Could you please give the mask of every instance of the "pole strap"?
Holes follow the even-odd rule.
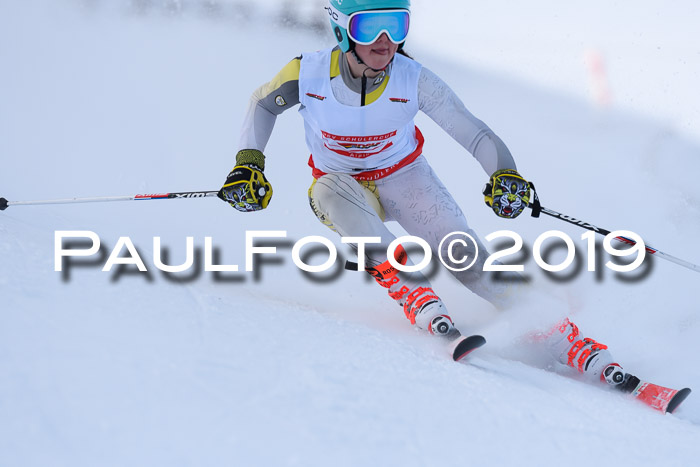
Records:
[[[532,209],[531,216],[537,218],[539,217],[542,211],[542,207],[534,185],[532,182],[527,182],[532,192],[533,201],[528,205]]]

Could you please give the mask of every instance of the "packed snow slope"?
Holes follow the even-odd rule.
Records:
[[[467,153],[423,115],[416,121],[426,136],[425,154],[481,236],[503,229],[515,230],[525,239],[526,253],[509,258],[521,262],[544,297],[508,313],[499,313],[440,271],[433,282],[462,330],[485,335],[489,343],[465,364],[452,363],[439,343],[413,330],[400,309],[365,275],[336,269],[308,277],[292,263],[292,244],[304,237],[318,234],[335,242],[341,260],[354,258],[351,250],[313,218],[305,194],[310,181],[301,118],[292,110],[280,117],[269,145],[267,175],[276,191],[268,210],[244,216],[216,199],[124,202],[46,206],[11,206],[0,214],[0,466],[249,465],[588,465],[592,462],[687,466],[700,459],[700,402],[698,274],[665,261],[650,261],[638,272],[620,276],[602,266],[610,257],[602,254],[595,273],[586,271],[586,248],[581,229],[547,217],[501,221],[484,207],[480,191],[487,176]],[[253,16],[246,22],[205,17],[197,13],[135,15],[94,2],[1,2],[0,7],[0,195],[11,201],[218,189],[233,164],[239,130],[249,95],[294,56],[333,44],[328,35],[313,35]],[[408,48],[416,58],[448,81],[475,115],[487,122],[508,144],[523,175],[536,183],[544,205],[609,229],[631,229],[657,248],[699,264],[700,201],[695,182],[700,169],[699,147],[671,124],[613,107],[599,108],[582,98],[436,54],[425,36]],[[697,390],[675,414],[665,416],[558,369],[518,343],[518,335],[549,316],[570,314],[586,335],[606,344],[627,369],[658,384]],[[569,234],[577,245],[577,265],[551,277],[542,273],[532,259],[532,245],[539,235],[554,228]],[[102,252],[92,257],[71,259],[62,272],[54,271],[54,231],[92,231],[100,237]],[[270,239],[278,254],[264,254],[253,272],[246,272],[246,231],[286,231],[286,238]],[[134,264],[101,272],[120,236],[133,242],[148,271],[140,273]],[[162,273],[154,266],[154,237],[160,237],[165,264],[184,264],[190,235],[196,248],[195,266],[182,273]],[[239,272],[204,273],[205,237],[212,237],[217,264],[239,265]],[[489,46],[507,48],[519,40],[513,32]],[[326,260],[322,251],[307,260],[316,265]],[[564,257],[560,248],[549,259],[554,264]],[[674,96],[696,93],[690,86]]]

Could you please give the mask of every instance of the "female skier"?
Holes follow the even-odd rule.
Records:
[[[480,252],[475,263],[468,271],[450,271],[465,287],[500,308],[506,308],[522,284],[497,281],[483,270],[486,249],[469,225],[457,203],[433,171],[422,153],[423,137],[413,120],[420,109],[474,156],[489,177],[485,199],[496,215],[508,219],[517,217],[529,203],[529,185],[518,172],[515,162],[504,142],[485,124],[473,116],[449,87],[440,78],[402,51],[410,25],[409,0],[331,0],[327,9],[337,46],[316,52],[306,53],[288,63],[277,76],[254,92],[244,122],[236,164],[218,195],[239,211],[248,212],[267,208],[273,189],[263,173],[266,161],[263,153],[278,114],[298,104],[304,121],[306,143],[312,155],[308,161],[314,179],[308,192],[311,209],[323,224],[345,237],[380,237],[379,249],[366,252],[366,269],[400,306],[413,325],[456,342],[461,338],[439,296],[422,273],[401,274],[387,261],[387,247],[395,238],[384,224],[391,219],[397,222],[411,235],[426,240],[436,255],[441,240],[451,232],[467,232],[477,241]],[[568,318],[543,335],[544,343],[555,359],[593,378],[628,391],[635,388],[640,380],[622,371],[605,346],[585,337]],[[454,258],[473,257],[473,246],[461,246],[464,251],[452,252]],[[406,265],[406,252],[399,246],[394,259]]]

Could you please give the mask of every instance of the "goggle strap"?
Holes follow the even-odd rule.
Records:
[[[348,27],[350,16],[347,15],[335,9],[332,5],[327,5],[329,6],[323,7],[326,9],[330,19],[337,23],[341,27],[347,29]]]

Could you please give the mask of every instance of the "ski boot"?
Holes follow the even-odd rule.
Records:
[[[409,289],[407,285],[402,285],[397,292],[390,292],[390,294],[399,304],[403,306],[404,312],[409,321],[418,328],[427,330],[430,334],[438,336],[445,341],[454,361],[459,361],[476,349],[484,345],[487,341],[480,335],[463,336],[455,326],[446,309],[441,299],[436,295],[431,287],[419,286]]]
[[[567,318],[562,321],[541,337],[551,354],[561,363],[575,369],[591,381],[599,380],[604,369],[614,361],[606,345],[601,344],[592,339],[581,337],[578,327]]]
[[[633,397],[654,409],[664,412],[671,412],[676,409],[691,392],[689,388],[679,390],[668,388],[650,383],[624,371],[620,365],[615,362],[606,345],[601,344],[590,338],[581,338],[579,328],[567,318],[562,321],[549,332],[544,335],[544,340],[550,351],[560,362],[576,369],[592,382],[599,381]]]
[[[454,360],[458,361],[477,348],[485,344],[485,339],[481,336],[476,335],[464,337],[454,325],[442,301],[435,293],[426,278],[421,273],[414,273],[402,277],[396,269],[389,265],[388,261],[378,266],[367,269],[380,286],[388,289],[389,296],[402,307],[407,318],[415,326],[420,329],[427,330],[430,334],[438,336],[447,343]],[[400,247],[396,255],[396,260],[401,264],[406,264],[407,257]]]

